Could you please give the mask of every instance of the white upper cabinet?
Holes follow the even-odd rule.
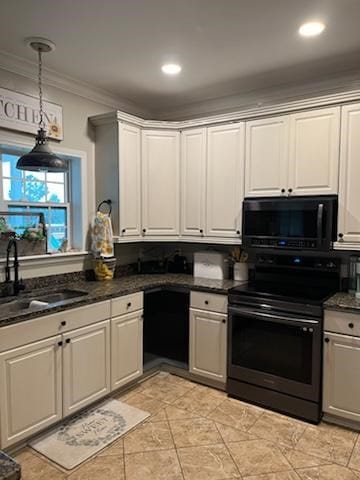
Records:
[[[288,173],[288,151],[289,129],[289,116],[278,116],[280,117],[262,119],[246,122],[246,134],[245,197],[264,196],[278,196],[284,193],[287,185]]]
[[[238,238],[240,234],[241,222],[242,202],[244,194],[244,147],[245,131],[244,122],[230,124],[208,128],[207,178],[206,211],[206,235],[209,237]]]
[[[313,195],[337,194],[338,188],[340,125],[340,107],[334,107],[308,111],[294,114],[246,122],[246,137],[245,196]]]
[[[360,172],[360,104],[355,104],[344,106],[342,110],[342,128],[341,143],[340,166],[339,208],[339,221],[338,230],[341,242],[357,243],[360,242],[360,190],[359,186]]]
[[[120,124],[119,133],[119,174],[120,196],[119,194],[120,203],[119,207],[120,211],[120,236],[139,236],[141,233],[141,132],[139,128],[124,124]]]
[[[206,170],[206,128],[182,131],[181,136],[181,235],[192,235],[199,236],[203,234],[205,230],[205,192]]]
[[[146,236],[175,236],[179,234],[180,188],[180,132],[155,130],[144,130],[142,134],[142,208],[143,234]]]
[[[95,161],[96,195],[97,203],[110,198],[112,202],[112,222],[114,235],[120,237],[140,237],[141,227],[141,130],[137,127],[129,125],[114,120],[110,123],[96,125]]]
[[[338,190],[339,156],[340,128],[340,107],[335,107],[293,114],[290,117],[290,141],[289,164],[289,178],[288,185],[289,193],[301,195],[337,194]]]

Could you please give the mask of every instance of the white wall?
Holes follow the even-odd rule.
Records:
[[[45,85],[44,88],[44,99],[58,104],[63,107],[64,139],[58,144],[66,148],[84,151],[87,155],[88,167],[88,197],[89,214],[91,218],[94,213],[95,203],[94,174],[94,131],[87,121],[89,116],[103,113],[116,109],[86,99],[76,95]],[[38,89],[36,83],[26,78],[8,71],[0,69],[0,87],[5,88],[34,96],[38,96]],[[28,141],[32,135],[9,131],[4,129],[0,129],[4,134],[8,135],[9,140],[16,139],[20,142],[22,138]]]
[[[86,183],[88,187],[88,210],[89,222],[91,222],[96,209],[95,200],[95,181],[94,168],[95,164],[94,149],[95,142],[94,131],[88,121],[88,117],[94,115],[111,111],[116,109],[92,101],[65,91],[44,85],[44,99],[61,105],[63,109],[64,141],[58,142],[54,142],[52,148],[56,150],[56,144],[62,148],[84,151],[87,157],[87,176]],[[0,69],[0,87],[26,94],[34,96],[38,96],[38,90],[36,82],[29,80],[29,79],[6,70]],[[23,270],[21,273],[24,278],[33,276],[37,276],[61,273],[65,271],[76,271],[84,267],[84,261],[78,258],[72,262],[66,262],[66,267],[55,264],[49,268],[26,268],[23,264]],[[1,134],[10,141],[25,142],[32,141],[33,136],[0,128]],[[2,269],[2,264],[0,261],[0,269]]]

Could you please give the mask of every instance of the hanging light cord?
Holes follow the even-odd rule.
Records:
[[[43,115],[43,101],[42,80],[42,52],[40,47],[38,50],[38,66],[39,64],[38,77],[39,97],[39,103],[40,107],[39,112],[40,117],[39,126],[41,129],[45,129],[45,125]]]

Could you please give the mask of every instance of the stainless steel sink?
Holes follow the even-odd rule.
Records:
[[[8,302],[0,306],[0,313],[4,313],[6,312],[10,313],[14,313],[30,309],[30,306],[31,300],[14,300],[9,302]]]
[[[64,289],[64,290],[57,291],[52,293],[40,295],[32,298],[31,300],[37,300],[35,301],[45,302],[49,304],[52,304],[71,299],[87,295],[89,293],[87,292],[68,289]]]
[[[65,301],[84,296],[88,294],[88,292],[67,289],[64,289],[50,293],[45,293],[43,294],[25,298],[12,298],[0,299],[0,316],[21,312],[40,310],[45,307],[50,307],[56,304],[60,304]]]

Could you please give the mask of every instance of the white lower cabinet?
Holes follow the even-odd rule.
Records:
[[[323,410],[325,413],[349,420],[360,422],[360,338],[347,335],[325,332],[324,355],[323,400]]]
[[[126,384],[142,375],[143,371],[143,312],[140,310],[135,312],[112,318],[111,325],[111,389],[114,390]]]
[[[69,332],[63,336],[63,412],[64,416],[68,415],[84,407],[106,395],[110,392],[110,319],[96,324]]]
[[[5,448],[30,436],[61,419],[62,415],[62,348],[58,345],[61,340],[61,335],[53,337],[7,351],[0,354],[0,396],[1,448]]]
[[[227,315],[222,313],[216,313],[203,310],[199,310],[190,308],[190,356],[189,360],[191,373],[205,377],[220,382],[225,383],[226,379],[226,349],[227,327]]]

